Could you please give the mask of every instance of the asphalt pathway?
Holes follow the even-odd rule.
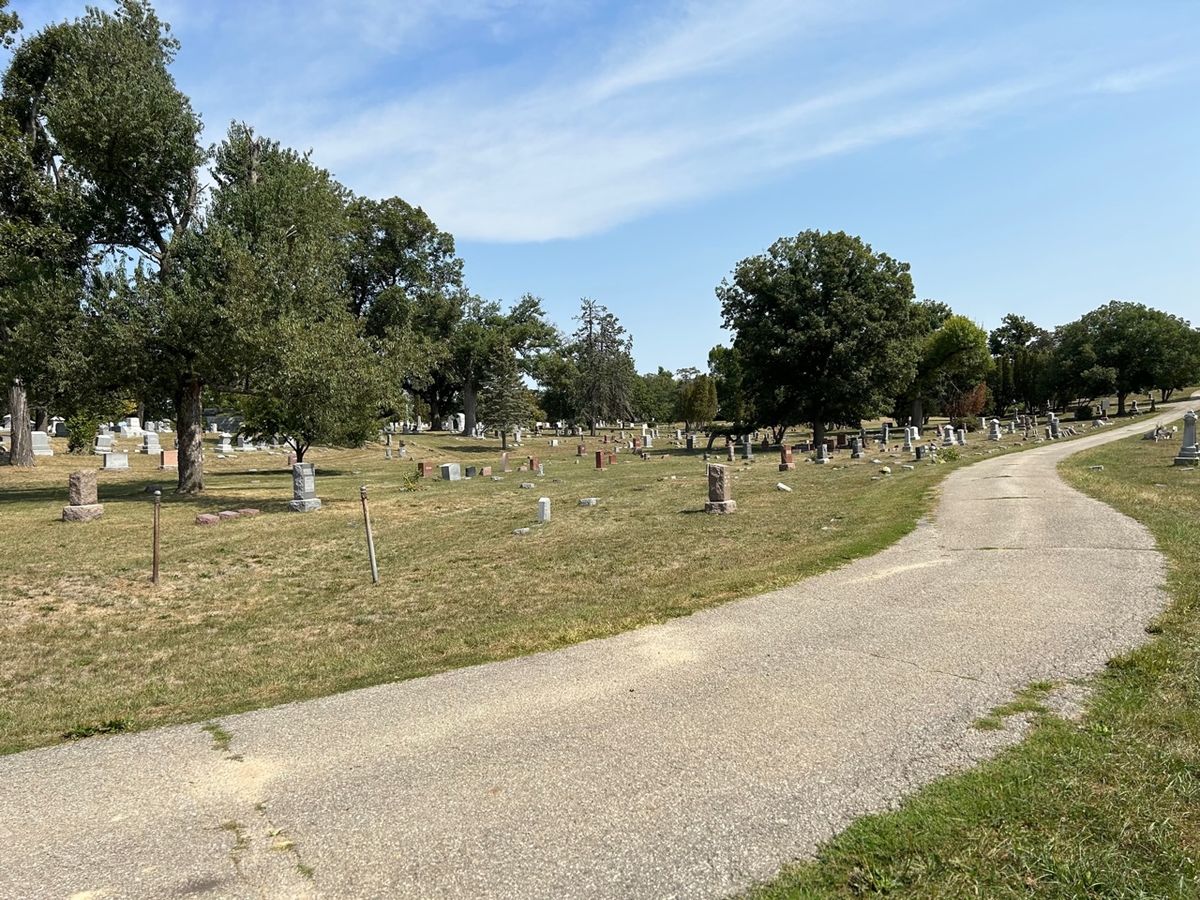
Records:
[[[1031,681],[1077,679],[1144,639],[1144,624],[1164,605],[1164,562],[1144,527],[1064,485],[1054,470],[1067,455],[1153,426],[1147,422],[981,462],[951,473],[933,517],[890,549],[785,589],[640,630],[551,652],[224,718],[228,748],[193,724],[0,757],[0,897],[718,897],[770,876],[854,819],[1020,739],[1014,731],[976,731],[971,723]]]

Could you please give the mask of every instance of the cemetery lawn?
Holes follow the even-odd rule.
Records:
[[[207,494],[190,498],[173,494],[174,474],[157,472],[157,460],[130,453],[131,470],[99,472],[103,519],[86,523],[60,522],[70,471],[99,466],[97,456],[68,456],[61,443],[32,470],[0,467],[0,752],[12,752],[78,737],[185,722],[546,650],[691,613],[707,606],[778,587],[880,549],[906,534],[931,504],[938,482],[950,470],[986,454],[1030,447],[1007,435],[1001,448],[975,435],[959,461],[901,469],[907,458],[882,456],[895,473],[881,478],[869,459],[851,462],[843,450],[828,467],[798,461],[796,472],[777,472],[778,454],[760,453],[754,464],[735,463],[735,516],[704,515],[707,486],[702,456],[669,449],[667,458],[644,461],[625,453],[609,471],[597,472],[590,455],[578,461],[571,438],[552,451],[545,438],[531,438],[511,459],[536,453],[546,465],[544,478],[518,473],[451,483],[425,479],[406,491],[418,459],[499,466],[499,443],[425,434],[409,443],[409,460],[387,461],[379,445],[356,451],[316,448],[310,452],[324,509],[308,514],[288,512],[292,480],[283,455],[255,452],[219,460],[207,445]],[[163,484],[162,584],[150,585],[152,484]],[[370,584],[358,485],[369,485],[382,584]],[[196,514],[250,507],[262,510],[256,517],[197,527]],[[521,538],[513,529],[533,525],[539,496],[553,499],[553,520]],[[584,497],[600,497],[598,507],[578,507]]]
[[[1138,650],[1112,661],[1097,683],[1085,718],[1074,723],[1040,710],[1032,691],[1021,707],[1033,706],[1031,733],[1025,741],[978,768],[930,785],[890,813],[863,818],[821,848],[815,861],[798,865],[751,895],[760,898],[895,896],[920,897],[1196,897],[1200,890],[1200,472],[1171,466],[1179,442],[1152,443],[1133,438],[1070,457],[1059,468],[1071,484],[1147,525],[1169,560],[1171,605],[1146,630],[1156,637]]]

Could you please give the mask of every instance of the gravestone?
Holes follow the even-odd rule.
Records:
[[[313,511],[321,508],[321,501],[316,497],[315,484],[315,465],[311,463],[297,463],[292,466],[293,486],[293,498],[289,503],[289,510],[303,512]]]
[[[542,524],[547,523],[551,520],[551,500],[547,497],[542,497],[538,500],[537,521]]]
[[[998,418],[991,418],[989,425],[989,430],[988,439],[991,441],[1000,441],[1002,437],[1001,432],[1001,424]]]
[[[232,454],[234,451],[231,442],[232,435],[223,431],[219,437],[218,444],[215,451],[219,454]]]
[[[863,444],[859,438],[856,437],[851,439],[851,459],[861,459],[863,455]]]
[[[957,431],[957,442],[959,446],[966,446],[966,428],[959,428]]]
[[[64,438],[69,437],[69,431],[64,420],[61,418],[57,417],[51,420],[53,433],[55,437]]]
[[[605,461],[604,458],[604,452],[598,449],[595,453],[595,467],[599,470],[603,470]]]
[[[447,463],[440,466],[441,479],[445,481],[460,481],[462,477],[460,465],[457,463]]]
[[[246,436],[239,434],[237,438],[237,443],[234,449],[238,452],[252,452],[255,448],[252,442],[248,440]]]
[[[69,476],[69,488],[68,505],[62,509],[62,521],[88,521],[102,517],[104,507],[98,502],[97,473],[95,469],[76,471]]]
[[[743,444],[743,459],[750,461],[754,460],[753,447],[753,442],[748,437]]]
[[[104,470],[125,469],[129,468],[127,453],[109,452],[103,453],[103,463],[102,467]]]
[[[919,461],[923,459],[925,454],[925,447],[919,444],[915,449],[915,459]]]
[[[829,463],[830,453],[828,442],[823,442],[817,446],[817,452],[814,461],[815,463],[824,465]]]
[[[705,505],[705,512],[709,513],[726,514],[733,513],[736,509],[736,503],[732,498],[732,479],[729,467],[710,463],[707,467],[708,487],[708,500]]]
[[[160,450],[160,470],[173,469],[178,469],[178,450]]]
[[[108,433],[101,433],[96,435],[93,448],[93,453],[100,454],[113,451],[113,435]]]
[[[577,445],[577,457],[583,457],[586,453],[586,445],[582,443]]]
[[[794,456],[792,448],[786,445],[781,448],[781,461],[778,468],[780,472],[795,470]]]
[[[143,442],[139,452],[148,455],[160,453],[162,449],[160,445],[159,436],[156,432],[146,432],[143,436]]]
[[[905,434],[904,439],[903,450],[906,452],[910,452],[914,449],[912,429],[907,427],[903,430]]]
[[[418,461],[418,476],[422,478],[431,477],[436,469],[435,464],[425,461]]]
[[[469,479],[478,476],[478,467],[470,465],[465,467],[464,477]]]
[[[501,452],[501,471],[505,473],[511,472],[508,452]]]
[[[1200,447],[1197,442],[1196,412],[1189,410],[1184,417],[1183,442],[1179,454],[1174,460],[1175,466],[1193,466],[1200,465]]]
[[[653,449],[653,445],[654,435],[650,433],[645,436],[644,442],[644,448],[648,450]]]
[[[695,435],[689,433],[686,437],[686,449],[690,452],[694,452],[695,448]]]
[[[43,431],[31,431],[32,454],[35,456],[53,456],[53,450],[50,445],[48,434]]]
[[[534,456],[528,457],[528,462],[529,470],[533,472],[537,471],[541,464],[540,459]]]

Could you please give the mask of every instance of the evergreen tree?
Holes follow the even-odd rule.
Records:
[[[525,385],[514,351],[506,345],[498,345],[493,351],[488,378],[480,390],[479,403],[483,420],[500,430],[503,449],[507,449],[507,433],[516,426],[528,423],[532,417],[533,409],[529,390]]]
[[[580,323],[574,335],[571,353],[577,369],[574,391],[575,404],[594,436],[599,421],[631,418],[634,381],[637,377],[632,354],[632,341],[615,316],[602,305],[588,298],[583,298],[580,313],[575,319]]]

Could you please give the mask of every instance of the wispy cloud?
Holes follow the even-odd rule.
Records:
[[[1017,22],[1007,11],[930,2],[911,10],[883,0],[684,0],[645,7],[588,0],[516,0],[287,2],[273,0],[214,12],[212,5],[164,0],[163,13],[176,21],[185,44],[180,80],[194,95],[216,140],[228,118],[246,119],[270,135],[315,152],[315,158],[362,194],[402,196],[425,207],[440,224],[462,237],[495,241],[535,241],[591,234],[660,210],[759,182],[820,159],[854,153],[887,142],[942,137],[1057,103],[1151,89],[1193,71],[1157,44],[1082,38],[1098,17],[1088,4]]]

